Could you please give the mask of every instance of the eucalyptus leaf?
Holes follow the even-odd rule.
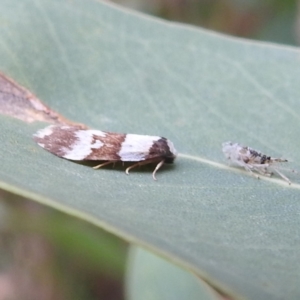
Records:
[[[53,109],[73,121],[106,131],[165,136],[173,141],[180,154],[173,166],[164,166],[157,174],[157,182],[151,179],[152,166],[134,170],[127,176],[122,165],[95,170],[88,166],[71,162],[52,155],[36,145],[31,135],[47,124],[41,123],[27,124],[4,115],[0,115],[1,149],[0,187],[87,220],[121,237],[165,256],[197,274],[213,286],[234,296],[252,299],[300,299],[299,277],[300,219],[299,174],[286,174],[292,182],[291,187],[279,177],[255,179],[245,171],[228,166],[221,150],[221,143],[230,140],[247,145],[273,156],[287,158],[290,162],[287,167],[300,170],[300,145],[299,132],[300,110],[300,66],[299,49],[237,39],[192,27],[163,21],[126,10],[105,2],[89,0],[60,1],[56,0],[2,0],[0,4],[0,70],[35,94]]]
[[[207,284],[192,274],[157,256],[143,249],[136,247],[131,247],[129,254],[128,266],[126,275],[127,297],[128,300],[170,300],[168,299],[177,300],[187,299],[192,300],[223,300],[224,298],[211,289]]]

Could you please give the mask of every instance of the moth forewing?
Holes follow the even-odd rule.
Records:
[[[156,180],[155,175],[159,168],[165,163],[173,163],[177,155],[177,153],[172,142],[163,137],[132,134],[125,134],[106,132],[98,130],[84,129],[74,126],[66,126],[52,125],[38,131],[34,136],[34,139],[41,147],[58,156],[64,158],[77,161],[106,161],[94,167],[96,169],[119,161],[126,162],[136,162],[125,170],[128,175],[130,170],[137,166],[153,163],[157,163],[156,167],[152,174],[154,180]]]

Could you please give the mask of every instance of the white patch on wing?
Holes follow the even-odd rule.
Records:
[[[66,154],[62,156],[62,157],[73,160],[82,160],[84,159],[91,154],[93,149],[95,149],[99,148],[103,146],[103,143],[99,140],[98,139],[95,143],[91,143],[93,142],[93,137],[94,135],[104,137],[106,136],[106,133],[101,131],[95,130],[78,130],[74,132],[74,133],[77,139],[75,143],[71,145],[71,150],[65,147],[61,149],[62,151],[66,153]]]
[[[95,141],[91,146],[92,149],[98,149],[102,147],[103,145],[103,143],[99,140]]]
[[[122,161],[140,161],[145,160],[145,156],[149,153],[149,150],[152,146],[154,142],[159,140],[162,137],[154,136],[141,135],[131,134],[127,134],[125,139],[121,146],[121,148],[118,154],[120,157]]]
[[[36,132],[33,136],[39,138],[43,139],[46,136],[48,136],[52,134],[53,132],[53,128],[56,126],[51,125],[47,127]]]

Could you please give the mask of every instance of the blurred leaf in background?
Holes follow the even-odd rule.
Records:
[[[152,1],[142,0],[112,0],[112,1],[131,8],[169,20],[191,24],[203,27],[224,33],[242,37],[295,45],[299,43],[298,34],[299,36],[299,26],[296,26],[297,12],[297,0],[156,0]]]
[[[112,235],[81,220],[42,206],[26,199],[1,191],[0,196],[1,213],[0,236],[0,247],[1,251],[0,262],[1,267],[0,284],[0,299],[62,300],[81,299],[123,299],[123,279],[127,249],[127,243]]]

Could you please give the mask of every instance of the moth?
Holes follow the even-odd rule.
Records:
[[[89,129],[85,129],[76,126],[56,125],[52,125],[40,130],[33,136],[38,145],[50,152],[60,157],[76,161],[106,161],[92,168],[97,169],[102,167],[119,161],[124,162],[136,162],[125,170],[126,174],[135,167],[152,163],[157,163],[152,175],[153,179],[156,180],[156,172],[161,168],[164,163],[170,164],[173,163],[177,155],[177,152],[172,142],[164,137],[144,135],[115,133]]]
[[[278,169],[282,169],[278,163],[288,162],[288,160],[279,158],[274,158],[270,156],[265,155],[258,151],[246,146],[243,146],[237,143],[227,142],[222,143],[222,150],[226,158],[230,160],[234,164],[243,167],[248,171],[255,177],[259,178],[259,176],[253,175],[253,170],[265,176],[269,176],[269,177],[273,175],[273,171],[277,173],[282,178],[290,184],[292,183],[285,175],[281,173]],[[295,172],[293,169],[289,171]]]

